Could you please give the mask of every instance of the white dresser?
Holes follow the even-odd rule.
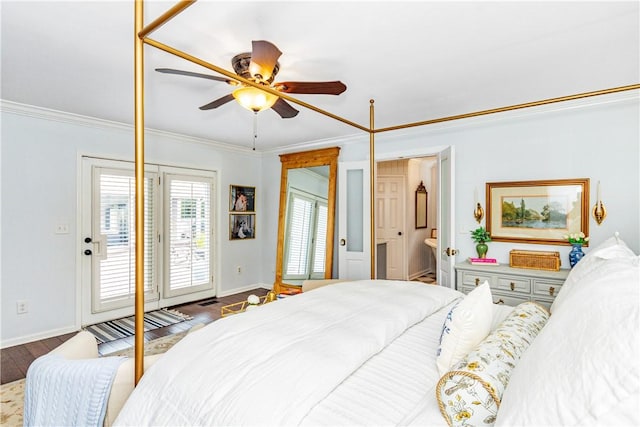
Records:
[[[551,271],[515,268],[500,265],[496,266],[484,266],[472,265],[467,261],[455,264],[456,274],[456,289],[466,294],[482,283],[487,280],[491,288],[494,302],[514,306],[527,301],[534,301],[549,308],[564,282],[570,270],[565,268],[558,271]]]

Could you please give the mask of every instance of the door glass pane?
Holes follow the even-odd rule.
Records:
[[[347,215],[346,219],[347,251],[363,252],[364,244],[363,214],[364,212],[363,177],[363,170],[359,169],[351,169],[347,171],[346,179],[347,177]]]
[[[169,224],[169,288],[172,290],[188,288],[195,286],[206,285],[210,283],[210,276],[211,196],[211,188],[208,182],[194,181],[169,177]]]
[[[135,291],[135,181],[132,172],[112,173],[103,171],[99,175],[99,223],[100,235],[106,236],[106,256],[102,256],[99,261],[99,297],[100,303],[120,299],[133,298]],[[152,180],[148,177],[145,181],[145,285],[145,292],[151,291],[154,281],[154,273],[153,264],[154,254],[153,235],[154,231],[153,222],[153,193],[149,190]]]
[[[324,275],[325,269],[326,244],[327,226],[327,219],[328,209],[326,204],[318,203],[316,229],[316,234],[314,242],[314,252],[313,273]]]

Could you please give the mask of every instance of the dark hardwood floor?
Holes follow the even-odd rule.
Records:
[[[183,313],[193,316],[193,319],[150,331],[145,333],[145,342],[165,336],[185,331],[200,323],[207,324],[219,319],[222,306],[245,300],[251,294],[262,296],[268,293],[267,289],[259,288],[253,290],[219,298],[213,298],[172,307]],[[0,383],[3,384],[25,378],[28,367],[37,357],[44,355],[76,334],[75,332],[63,335],[6,348],[0,350]],[[128,337],[116,341],[100,344],[97,349],[101,355],[107,354],[133,347],[134,337]]]

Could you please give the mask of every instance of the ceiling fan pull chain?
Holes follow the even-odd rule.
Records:
[[[257,127],[258,115],[258,111],[254,111],[254,121],[253,132],[254,136],[253,141],[253,151],[255,151],[257,135]]]

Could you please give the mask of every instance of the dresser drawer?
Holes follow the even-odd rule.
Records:
[[[528,295],[519,296],[511,294],[508,295],[497,292],[492,293],[492,297],[494,304],[502,304],[514,307],[524,302],[531,301]]]
[[[485,280],[489,282],[490,286],[492,284],[492,280],[491,275],[474,272],[462,272],[462,285],[478,286],[484,282]]]
[[[520,277],[514,276],[499,276],[495,288],[501,290],[510,291],[529,294],[531,291],[531,280],[527,278]]]
[[[548,297],[555,298],[560,290],[563,283],[557,281],[549,280],[535,279],[533,285],[533,294]]]

